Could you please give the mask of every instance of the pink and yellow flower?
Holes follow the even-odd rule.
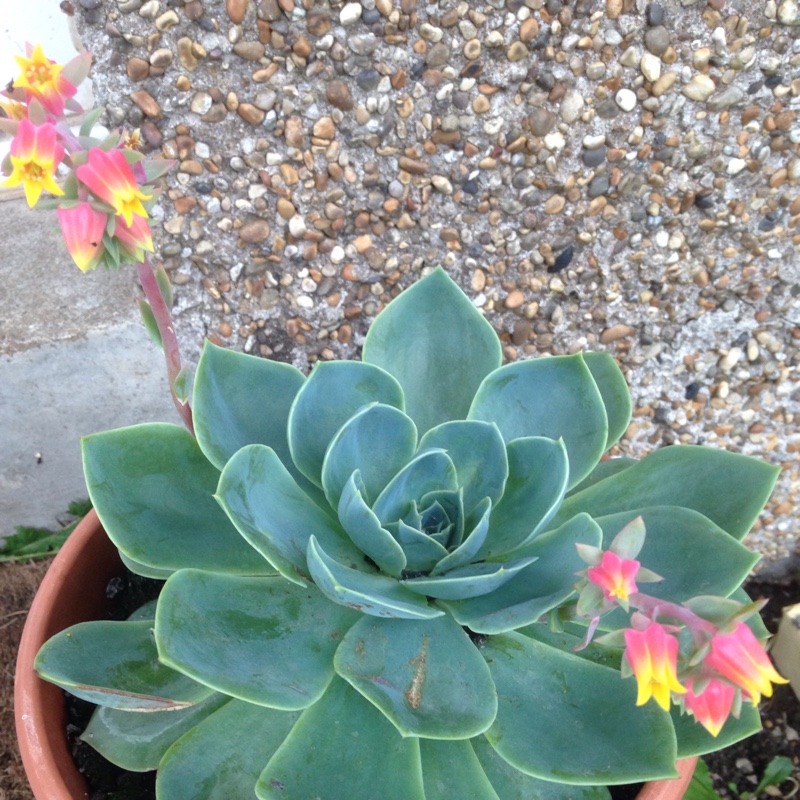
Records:
[[[11,174],[4,184],[11,187],[23,184],[27,202],[31,208],[35,205],[44,190],[54,195],[64,195],[63,191],[54,180],[55,171],[64,156],[64,149],[58,142],[55,128],[50,122],[38,126],[26,119],[19,121],[17,133],[10,146],[10,160],[13,168]]]
[[[118,240],[122,249],[137,261],[143,261],[145,251],[154,252],[154,250],[150,228],[145,218],[138,216],[133,216],[132,224],[128,225],[122,216],[117,216],[115,221],[114,238]]]
[[[114,208],[116,214],[121,215],[128,227],[132,226],[134,215],[146,219],[148,214],[141,202],[152,197],[143,193],[137,183],[130,166],[120,150],[105,151],[99,148],[91,148],[88,154],[88,162],[78,167],[76,171],[77,176],[97,198],[107,203]]]
[[[682,694],[687,691],[677,680],[677,666],[678,642],[660,623],[652,623],[643,630],[631,629],[625,630],[624,635],[626,646],[625,656],[632,669],[638,684],[637,706],[643,705],[652,697],[662,709],[668,710],[670,705],[671,691]]]
[[[21,74],[14,82],[13,86],[24,90],[28,99],[36,98],[49,113],[58,117],[63,115],[66,100],[73,97],[77,91],[77,87],[62,74],[62,66],[48,59],[39,44],[34,47],[27,45],[27,56],[14,56],[21,69]]]
[[[106,251],[102,241],[108,218],[106,214],[94,209],[89,203],[85,202],[70,208],[58,208],[58,215],[64,239],[69,252],[78,267],[84,272],[96,268],[101,261]]]
[[[742,622],[738,622],[731,633],[718,634],[711,639],[709,654],[704,658],[704,663],[715,670],[740,689],[751,699],[755,707],[763,694],[769,698],[772,694],[772,683],[788,683],[775,669],[760,643],[750,628]]]
[[[682,699],[687,711],[691,712],[696,720],[713,736],[717,736],[721,730],[731,712],[736,689],[728,683],[717,678],[711,678],[704,689],[696,695],[694,691],[694,683],[691,679],[686,681],[686,693]]]
[[[600,587],[606,600],[617,600],[623,604],[627,604],[629,596],[637,591],[635,580],[636,575],[641,565],[637,560],[621,558],[610,550],[603,552],[600,564],[589,568],[587,574],[589,580]]]

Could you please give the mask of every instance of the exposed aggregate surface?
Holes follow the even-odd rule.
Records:
[[[668,443],[702,443],[760,457],[783,467],[773,498],[746,543],[765,555],[765,570],[778,574],[797,562],[800,419],[800,14],[797,1],[561,0],[365,0],[345,3],[292,0],[123,0],[75,0],[83,43],[95,56],[94,93],[107,110],[106,125],[139,128],[148,149],[178,160],[153,217],[156,248],[176,287],[175,322],[189,361],[196,361],[203,335],[229,347],[293,363],[306,372],[317,359],[357,358],[365,332],[382,305],[436,264],[442,264],[501,335],[506,360],[589,349],[612,352],[628,377],[635,409],[633,421],[615,453],[640,455]]]

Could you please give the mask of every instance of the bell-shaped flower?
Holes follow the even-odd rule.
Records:
[[[58,215],[64,239],[69,252],[78,267],[84,272],[95,269],[101,261],[106,251],[102,241],[108,219],[106,214],[93,208],[89,203],[85,202],[70,208],[58,208]]]
[[[768,697],[772,695],[772,683],[785,683],[789,682],[778,674],[760,643],[750,628],[744,622],[738,622],[732,632],[718,634],[712,638],[709,653],[703,662],[714,669],[736,686],[740,687],[756,706],[762,694]]]
[[[631,629],[625,630],[624,635],[626,646],[625,656],[637,680],[638,686],[637,705],[644,705],[652,696],[663,710],[668,710],[670,705],[671,691],[682,694],[687,691],[678,681],[677,670],[678,640],[667,632],[660,623],[652,623],[643,630]]]
[[[694,716],[696,720],[706,728],[712,736],[716,737],[719,733],[731,712],[733,706],[736,690],[730,683],[716,678],[710,678],[702,689],[695,693],[695,681],[689,678],[686,682],[686,692],[683,698],[684,707]]]
[[[615,600],[626,607],[629,596],[637,591],[635,580],[636,575],[640,567],[640,563],[632,559],[625,559],[610,551],[604,551],[599,565],[590,567],[587,572],[587,576],[590,581],[600,587],[606,600]]]
[[[14,56],[21,69],[21,73],[12,86],[24,90],[28,99],[36,98],[50,114],[59,117],[64,114],[65,101],[76,94],[77,88],[63,73],[63,67],[47,58],[40,45],[28,45],[26,56]]]
[[[54,180],[54,173],[64,156],[64,149],[58,142],[55,128],[50,122],[38,126],[26,119],[19,121],[16,137],[12,140],[10,151],[10,160],[13,168],[11,174],[3,184],[12,187],[23,183],[27,202],[31,208],[35,205],[44,190],[56,195],[64,195],[63,191]]]
[[[154,253],[151,231],[146,219],[138,215],[133,217],[129,226],[123,216],[119,215],[115,220],[114,236],[119,243],[122,250],[138,262],[143,260],[145,251]]]
[[[78,167],[76,173],[78,178],[96,197],[112,206],[117,215],[121,215],[127,226],[131,226],[135,215],[146,219],[148,214],[141,202],[152,197],[142,192],[124,155],[119,150],[105,151],[99,148],[93,148],[89,150],[87,163]]]

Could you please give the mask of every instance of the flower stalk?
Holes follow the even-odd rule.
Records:
[[[583,580],[575,586],[580,592],[575,614],[589,620],[587,636],[576,649],[582,649],[590,643],[603,615],[617,608],[634,609],[630,619],[630,627],[597,637],[596,642],[624,647],[622,675],[635,675],[638,684],[637,705],[644,705],[652,698],[666,712],[674,701],[716,737],[731,714],[738,718],[743,697],[757,705],[762,695],[772,696],[772,683],[788,683],[773,667],[762,645],[743,620],[761,608],[760,602],[747,606],[720,598],[694,598],[689,606],[649,595],[639,591],[635,581],[652,580],[654,576],[633,559],[644,543],[644,524],[640,517],[622,529],[607,550],[577,545],[579,556],[591,566],[579,573]],[[705,607],[708,618],[701,616]],[[680,636],[685,630],[689,638]]]
[[[153,313],[161,338],[166,364],[171,396],[176,409],[188,431],[194,435],[194,428],[191,407],[189,402],[182,402],[177,393],[176,386],[182,367],[179,344],[172,322],[171,315],[157,281],[155,272],[146,254],[143,260],[136,263],[138,277],[147,301]]]
[[[16,58],[22,72],[10,88],[0,92],[4,99],[0,104],[7,116],[2,128],[14,134],[8,159],[2,165],[8,187],[22,184],[30,207],[55,204],[67,249],[80,271],[94,270],[101,264],[106,268],[118,268],[121,263],[135,263],[146,302],[164,352],[172,398],[185,427],[193,433],[192,410],[179,385],[185,377],[178,344],[168,306],[147,253],[154,251],[148,213],[158,191],[151,181],[169,167],[146,160],[137,151],[140,141],[137,133],[115,133],[103,140],[92,139],[90,130],[100,113],[91,113],[76,137],[63,117],[66,108],[81,110],[74,100],[78,85],[88,74],[91,56],[84,53],[63,66],[47,59],[40,46],[28,45],[26,56]],[[61,187],[55,180],[60,164],[71,173]],[[45,191],[59,200],[41,200]]]

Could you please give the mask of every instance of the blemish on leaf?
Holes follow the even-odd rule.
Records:
[[[420,705],[422,701],[422,687],[426,678],[426,666],[427,658],[428,638],[427,634],[423,639],[422,647],[420,655],[410,660],[409,665],[415,668],[414,674],[409,689],[406,691],[405,696],[412,708],[417,709]]]

